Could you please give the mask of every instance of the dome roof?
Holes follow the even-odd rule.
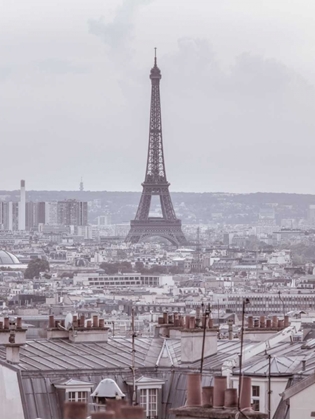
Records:
[[[6,265],[20,264],[20,262],[16,256],[6,251],[2,250],[0,250],[0,265],[3,265],[8,264]]]

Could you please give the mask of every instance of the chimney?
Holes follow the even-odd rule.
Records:
[[[54,328],[55,326],[55,324],[54,315],[50,315],[49,318],[48,328]]]
[[[253,328],[254,325],[253,320],[253,316],[248,316],[248,328]]]
[[[199,327],[200,325],[201,318],[200,315],[201,311],[200,307],[197,307],[196,310],[196,327]]]
[[[271,320],[269,319],[268,318],[266,322],[266,326],[269,330],[271,327]]]
[[[228,339],[231,340],[233,339],[233,322],[230,318],[228,321]]]
[[[138,405],[139,406],[127,406],[121,407],[121,413],[122,419],[142,419],[146,418],[143,407]]]
[[[195,327],[195,318],[194,316],[190,316],[189,325],[189,329],[194,329]]]
[[[20,361],[20,344],[13,343],[9,343],[5,345],[6,349],[6,361],[9,363],[14,364],[18,364]]]
[[[241,384],[240,403],[240,409],[251,409],[251,378],[246,376],[241,376]]]
[[[187,375],[187,399],[186,406],[192,407],[195,406],[201,406],[201,374],[199,373],[191,373]]]
[[[206,387],[202,387],[202,406],[207,407],[209,408],[213,406],[213,397],[214,387],[212,386],[204,386]]]
[[[263,329],[266,327],[266,323],[265,316],[261,315],[263,316],[260,316],[260,328],[264,328]]]
[[[225,376],[215,376],[214,379],[214,384],[213,403],[213,407],[216,408],[223,408],[225,400],[225,392],[227,388],[227,377]]]
[[[18,319],[11,320],[7,317],[5,317],[3,323],[1,323],[0,328],[0,345],[5,345],[10,342],[10,335],[11,337],[13,333],[14,335],[14,344],[18,345],[22,345],[26,343],[26,334],[27,328],[22,328],[22,321],[21,317],[16,318]]]
[[[290,327],[289,326],[290,324],[289,320],[289,316],[287,314],[284,318],[284,328]]]
[[[184,329],[180,331],[181,341],[181,363],[192,363],[201,359],[202,350],[203,336],[204,331],[201,328],[197,329],[192,327],[191,329]],[[204,358],[206,358],[217,353],[217,330],[211,329],[206,329],[205,333],[204,352]],[[193,318],[193,322],[195,321]]]
[[[237,407],[237,389],[231,388],[229,388],[225,390],[224,408],[233,408]]]
[[[306,359],[302,360],[302,371],[305,371],[306,367],[306,360],[304,360]]]
[[[272,328],[277,328],[278,326],[278,318],[277,316],[273,316],[272,319]]]
[[[278,328],[283,328],[284,326],[284,320],[278,320]]]
[[[20,187],[20,200],[18,210],[18,226],[19,230],[25,231],[25,224],[26,206],[26,202],[25,185],[25,181],[23,180],[21,180]]]

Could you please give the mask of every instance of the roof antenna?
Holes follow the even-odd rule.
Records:
[[[154,65],[157,66],[157,59],[156,52],[157,48],[156,47],[154,48],[155,52],[154,61]]]

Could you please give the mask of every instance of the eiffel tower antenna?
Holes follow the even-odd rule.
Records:
[[[186,244],[187,242],[181,228],[181,222],[176,216],[173,206],[169,190],[170,183],[167,180],[165,166],[162,133],[162,126],[160,96],[160,88],[161,72],[157,65],[156,49],[155,47],[154,60],[154,66],[151,70],[150,74],[151,84],[151,102],[149,132],[149,139],[145,179],[142,184],[143,190],[137,212],[134,220],[131,220],[131,228],[125,240],[126,242],[137,243],[147,237],[157,236],[162,237],[170,241],[173,245],[177,246]],[[162,213],[162,217],[149,217],[152,196],[159,196]]]

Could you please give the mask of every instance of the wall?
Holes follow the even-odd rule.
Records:
[[[272,419],[281,399],[280,394],[284,392],[287,384],[288,378],[284,377],[285,378],[279,377],[277,378],[273,377],[271,379],[271,417]],[[268,414],[268,378],[264,377],[252,377],[252,386],[260,386],[260,398],[259,396],[260,404],[260,411]],[[232,387],[238,389],[238,378],[232,378]]]
[[[307,388],[290,398],[290,419],[311,419],[311,412],[315,410],[314,396],[315,394],[315,383]]]
[[[1,397],[0,412],[0,419],[24,419],[24,415],[20,392],[17,375],[18,373],[4,366],[0,366],[0,393]]]

